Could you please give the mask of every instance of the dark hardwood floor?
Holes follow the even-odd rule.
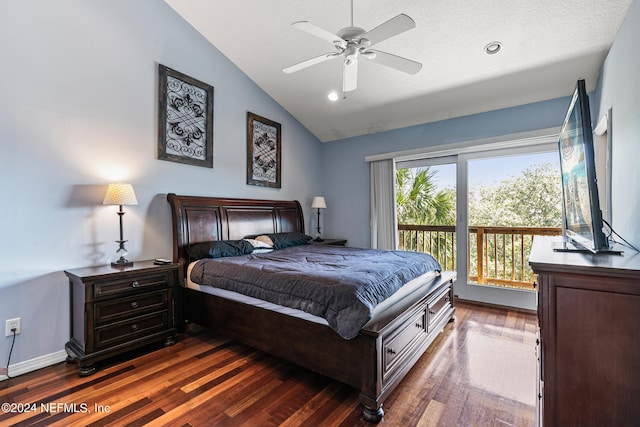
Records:
[[[76,365],[63,363],[4,381],[0,385],[0,403],[5,404],[0,412],[0,425],[41,426],[171,425],[176,426],[299,426],[371,426],[362,417],[355,389],[232,341],[215,336],[206,330],[191,326],[172,348],[152,347],[149,353],[128,355],[128,359],[112,360],[91,377],[78,378]],[[385,417],[380,426],[530,426],[534,425],[536,361],[535,357],[536,319],[534,314],[458,302],[455,322],[449,324],[435,342],[384,404]],[[6,409],[21,410],[21,413],[10,413]]]

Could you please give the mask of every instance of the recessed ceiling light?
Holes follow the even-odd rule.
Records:
[[[337,92],[335,91],[333,91],[328,94],[328,98],[329,100],[334,102],[338,100],[339,98],[339,96]]]
[[[492,55],[497,53],[501,50],[502,46],[502,43],[498,41],[495,41],[488,43],[484,48],[486,54]]]

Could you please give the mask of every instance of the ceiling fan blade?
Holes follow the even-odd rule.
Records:
[[[385,52],[371,49],[366,51],[363,55],[363,56],[367,57],[372,61],[404,72],[410,74],[416,74],[422,68],[422,64],[418,62],[402,57]],[[376,56],[369,57],[366,52],[374,52]]]
[[[358,58],[346,59],[344,63],[343,76],[343,92],[349,92],[354,90],[357,88]]]
[[[334,53],[328,53],[309,59],[283,69],[283,73],[292,73],[304,69],[313,65],[318,64],[325,61],[336,57],[342,55],[336,52]]]
[[[337,45],[342,47],[346,47],[347,42],[345,40],[329,31],[315,25],[307,21],[298,21],[293,23],[292,22],[292,26],[300,30],[308,33],[324,40],[334,45]]]
[[[400,14],[383,23],[362,35],[361,37],[370,41],[370,46],[371,46],[415,27],[416,25],[414,20],[405,14]]]

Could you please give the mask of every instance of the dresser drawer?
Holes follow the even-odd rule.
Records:
[[[111,347],[117,344],[126,342],[145,337],[155,332],[160,332],[169,328],[169,321],[168,312],[165,310],[160,312],[150,314],[96,328],[95,331],[95,341],[96,349]]]
[[[447,314],[452,307],[450,292],[450,288],[447,288],[435,297],[432,301],[428,303],[428,331],[431,331],[431,328],[439,321],[441,317]]]
[[[169,279],[167,272],[154,274],[140,275],[140,274],[122,277],[116,279],[94,283],[93,288],[95,298],[99,298],[137,292],[141,289],[149,288],[159,286],[168,287]]]
[[[426,309],[423,309],[403,323],[386,337],[383,337],[382,346],[383,344],[383,362],[384,366],[383,377],[394,375],[394,369],[398,366],[402,366],[401,362],[406,355],[410,354],[410,350],[426,333]]]
[[[157,291],[149,292],[129,297],[97,303],[94,304],[95,325],[101,325],[116,321],[138,316],[143,314],[162,310],[168,308],[169,294],[167,289]]]

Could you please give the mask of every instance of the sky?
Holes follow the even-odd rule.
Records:
[[[469,169],[468,173],[470,186],[485,185],[489,185],[500,182],[505,179],[517,176],[525,169],[534,164],[546,163],[557,164],[559,169],[558,152],[544,153],[514,156],[493,158],[473,160],[469,162]],[[455,188],[455,165],[442,165],[438,166],[432,166],[432,170],[439,170],[436,179],[440,188],[444,188],[448,187]]]

